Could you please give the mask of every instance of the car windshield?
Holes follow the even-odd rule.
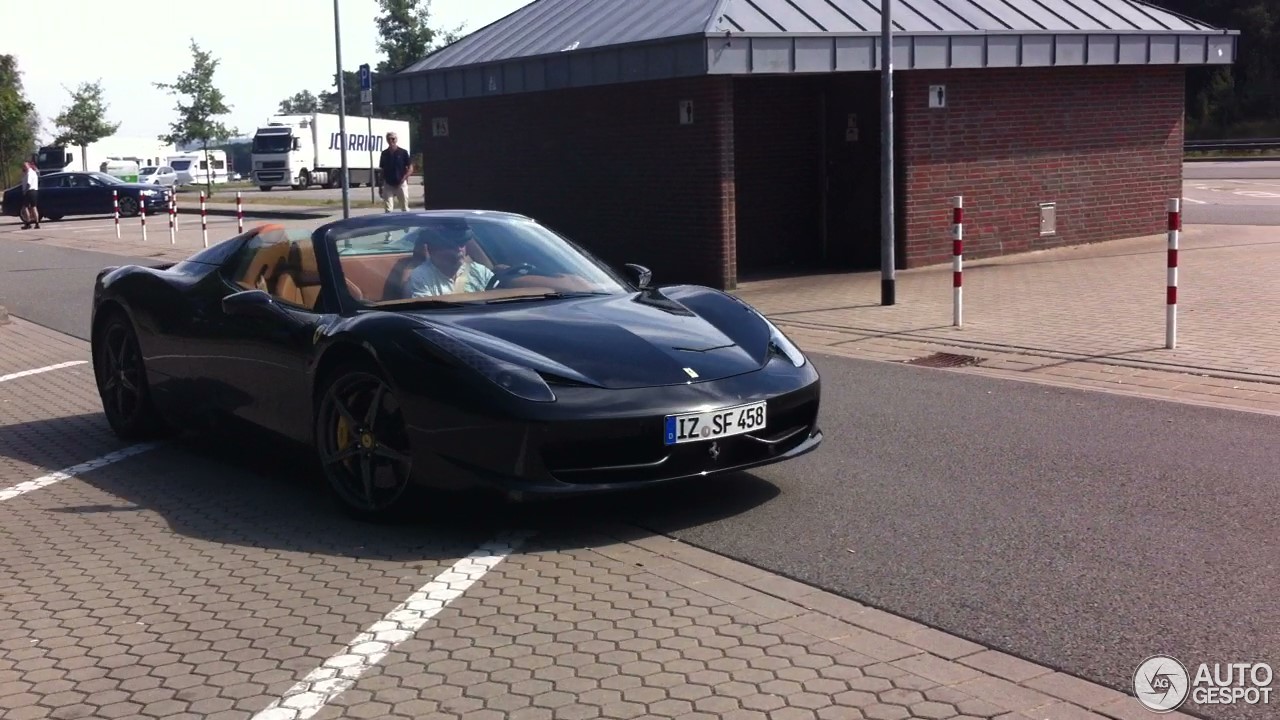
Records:
[[[632,291],[625,281],[610,268],[567,239],[529,219],[503,215],[480,215],[460,217],[398,216],[381,223],[331,231],[327,241],[333,244],[348,296],[365,307],[429,307],[506,302],[530,302],[582,294],[620,294]]]
[[[139,175],[149,175],[154,174],[158,171],[158,167],[145,167],[140,170]]]
[[[112,185],[127,184],[123,181],[116,177],[100,172],[90,172],[89,176],[102,183]]]

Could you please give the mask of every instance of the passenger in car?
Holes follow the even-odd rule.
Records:
[[[470,238],[469,231],[463,227],[425,231],[428,259],[411,272],[407,285],[411,297],[425,297],[458,293],[484,291],[494,276],[493,272],[482,264],[474,261],[467,255],[466,246]]]

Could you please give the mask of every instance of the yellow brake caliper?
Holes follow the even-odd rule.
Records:
[[[345,417],[339,417],[336,433],[337,437],[338,453],[340,454],[346,450],[352,444],[352,436],[351,429]],[[342,462],[350,468],[350,458]]]

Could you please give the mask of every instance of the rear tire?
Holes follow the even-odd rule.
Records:
[[[404,510],[403,501],[412,483],[412,453],[399,403],[388,383],[376,372],[356,366],[345,366],[332,374],[323,391],[315,417],[314,434],[317,458],[330,489],[346,513],[360,520],[383,522],[390,520]]]
[[[162,424],[151,399],[145,364],[133,325],[123,312],[115,312],[105,322],[93,349],[95,377],[108,423],[118,437],[129,442],[151,439],[159,434]]]

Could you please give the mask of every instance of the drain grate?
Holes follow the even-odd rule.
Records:
[[[943,352],[939,352],[905,361],[908,364],[925,367],[940,368],[968,367],[979,364],[983,359],[977,357]]]

